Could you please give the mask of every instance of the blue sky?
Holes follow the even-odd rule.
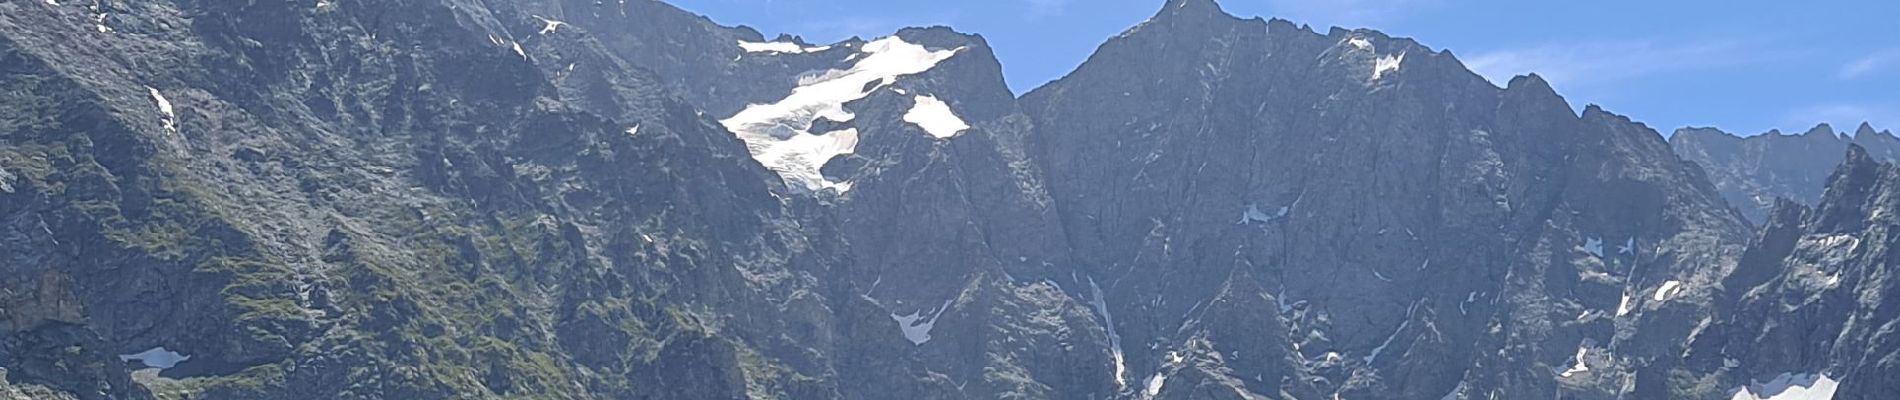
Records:
[[[1900,0],[1767,1],[1763,0],[1656,0],[1540,1],[1504,0],[1219,0],[1224,9],[1235,15],[1277,17],[1323,29],[1330,26],[1371,27],[1395,36],[1412,37],[1429,46],[1453,51],[1469,66],[1498,83],[1525,72],[1540,72],[1577,107],[1592,103],[1645,122],[1666,133],[1680,126],[1712,126],[1740,134],[1755,134],[1776,128],[1796,134],[1820,122],[1832,122],[1838,130],[1851,130],[1863,120],[1900,132],[1900,28]],[[1010,86],[1020,93],[1062,76],[1084,61],[1102,41],[1153,15],[1163,0],[673,0],[676,5],[708,16],[723,24],[752,26],[769,36],[787,32],[820,44],[855,36],[870,38],[888,34],[904,26],[945,25],[986,36],[1002,60]]]

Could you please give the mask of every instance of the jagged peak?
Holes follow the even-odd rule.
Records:
[[[987,41],[981,34],[965,33],[944,25],[935,25],[924,27],[906,27],[897,31],[894,35],[929,47],[953,48],[962,47],[969,47],[985,49],[989,48]]]
[[[1505,88],[1506,92],[1515,92],[1534,93],[1540,95],[1545,95],[1555,97],[1560,97],[1552,86],[1542,77],[1536,73],[1531,73],[1523,75],[1518,75],[1509,80]]]
[[[1715,127],[1703,126],[1685,126],[1677,129],[1672,136],[1691,135],[1719,135],[1723,136],[1740,137],[1736,135]]]
[[[1855,137],[1874,135],[1878,133],[1869,121],[1863,121],[1856,130]]]
[[[1829,123],[1821,123],[1798,136],[1805,138],[1816,139],[1824,138],[1840,140],[1839,135]]]
[[[1216,0],[1167,0],[1161,13],[1163,15],[1176,12],[1191,12],[1204,13],[1211,12],[1225,15],[1226,13],[1220,6]]]

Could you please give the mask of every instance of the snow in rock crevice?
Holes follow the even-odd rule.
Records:
[[[1617,310],[1616,316],[1619,317],[1625,316],[1631,312],[1633,308],[1633,296],[1627,293],[1623,294]]]
[[[1588,238],[1583,246],[1585,252],[1595,257],[1599,258],[1603,257],[1603,249],[1604,243],[1601,238],[1594,237]]]
[[[1111,346],[1111,356],[1114,363],[1114,380],[1119,387],[1126,387],[1125,377],[1126,373],[1124,353],[1122,349],[1120,337],[1115,328],[1112,315],[1109,311],[1102,291],[1093,278],[1089,276],[1088,280],[1091,291],[1090,303],[1096,311],[1102,318],[1105,330]]]
[[[1408,309],[1405,315],[1405,319],[1401,323],[1380,345],[1376,347],[1366,356],[1362,360],[1367,364],[1371,364],[1378,359],[1389,345],[1391,345],[1406,329],[1422,301],[1415,301]]]
[[[955,298],[947,300],[930,315],[925,316],[925,311],[921,309],[908,315],[890,314],[893,319],[898,322],[905,338],[915,345],[922,345],[931,339],[930,332],[938,321],[940,316],[949,309]]]
[[[1823,374],[1802,374],[1784,373],[1769,382],[1754,382],[1737,390],[1730,400],[1832,400],[1838,388],[1838,382]]]
[[[833,158],[853,153],[859,139],[859,133],[854,127],[818,133],[811,130],[815,122],[825,120],[841,123],[853,121],[855,114],[845,108],[846,103],[862,99],[900,77],[926,72],[963,49],[932,51],[920,45],[909,43],[897,37],[886,37],[860,46],[862,56],[848,69],[832,70],[803,77],[789,95],[773,103],[753,104],[720,122],[731,132],[746,143],[754,159],[775,172],[790,186],[816,192],[827,188],[842,192],[850,190],[850,183],[827,180],[819,170]]]
[[[1157,371],[1154,375],[1149,378],[1144,389],[1145,397],[1151,399],[1157,397],[1165,384],[1166,376],[1163,371]]]
[[[1653,300],[1660,302],[1666,300],[1682,291],[1681,281],[1671,280],[1665,282],[1662,286],[1657,289],[1653,296]]]
[[[940,139],[949,139],[969,129],[971,127],[955,114],[948,104],[932,96],[914,96],[914,104],[903,116],[904,121],[918,126],[924,130],[933,137]]]
[[[169,133],[177,133],[177,123],[175,111],[173,105],[158,89],[147,86],[147,88],[151,97],[162,115],[161,122],[164,129]]]
[[[555,20],[538,16],[534,16],[532,17],[543,22],[545,27],[537,33],[540,35],[547,35],[556,33],[559,28],[567,24],[563,21]]]
[[[747,53],[769,53],[800,54],[820,52],[831,49],[831,46],[819,46],[807,47],[791,42],[750,42],[742,40],[738,42],[738,46]]]
[[[1574,358],[1574,365],[1559,375],[1562,377],[1569,377],[1579,373],[1587,372],[1590,370],[1586,363],[1586,358],[1588,350],[1588,346],[1580,345]]]
[[[150,368],[167,369],[175,367],[179,363],[189,360],[191,356],[175,352],[168,350],[164,347],[160,346],[138,353],[120,355],[119,358],[123,361],[129,362],[135,360],[140,362]]]

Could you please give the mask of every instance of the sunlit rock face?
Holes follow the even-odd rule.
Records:
[[[1539,76],[1517,77],[1501,88],[1468,71],[1451,53],[1371,30],[1315,30],[1286,21],[1232,18],[1210,0],[1176,0],[1104,45],[1071,75],[1018,97],[985,39],[939,26],[824,44],[727,26],[654,0],[427,0],[419,2],[15,2],[0,4],[0,195],[0,398],[117,399],[635,398],[1406,399],[1563,398],[1773,398],[1885,394],[1881,357],[1851,358],[1850,348],[1886,354],[1883,273],[1888,167],[1853,157],[1812,209],[1785,207],[1755,236],[1721,184],[1650,128],[1591,105],[1579,114]]]

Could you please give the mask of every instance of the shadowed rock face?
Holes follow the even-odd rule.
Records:
[[[1850,145],[1861,146],[1876,159],[1890,161],[1900,157],[1900,140],[1889,131],[1879,131],[1863,122],[1850,137],[1824,123],[1799,135],[1785,135],[1777,131],[1749,137],[1740,137],[1711,128],[1686,128],[1677,130],[1669,139],[1671,147],[1685,160],[1696,163],[1703,168],[1726,200],[1756,224],[1765,224],[1778,199],[1787,198],[1800,204],[1813,205],[1819,201],[1829,173],[1838,164]]]
[[[1393,398],[1700,398],[1781,373],[1832,373],[1852,394],[1887,391],[1816,351],[1741,351],[1711,337],[1798,337],[1772,325],[1770,298],[1738,291],[1793,279],[1778,265],[1805,224],[1774,224],[1747,254],[1747,222],[1726,206],[1715,184],[1647,127],[1590,105],[1579,115],[1538,76],[1519,77],[1500,89],[1467,70],[1449,53],[1369,30],[1315,32],[1285,21],[1237,20],[1209,0],[1170,0],[1153,18],[1108,41],[1073,74],[1017,99],[984,39],[935,26],[828,44],[762,36],[652,1],[128,2],[0,2],[0,159],[0,398],[710,398]],[[1815,310],[1816,320],[1863,331],[1883,320],[1842,303]],[[164,370],[125,358],[153,349],[183,359]],[[1875,208],[1822,219],[1832,228],[1882,218]],[[1837,191],[1869,194],[1865,180],[1836,177]],[[1760,360],[1738,370],[1723,360]]]

